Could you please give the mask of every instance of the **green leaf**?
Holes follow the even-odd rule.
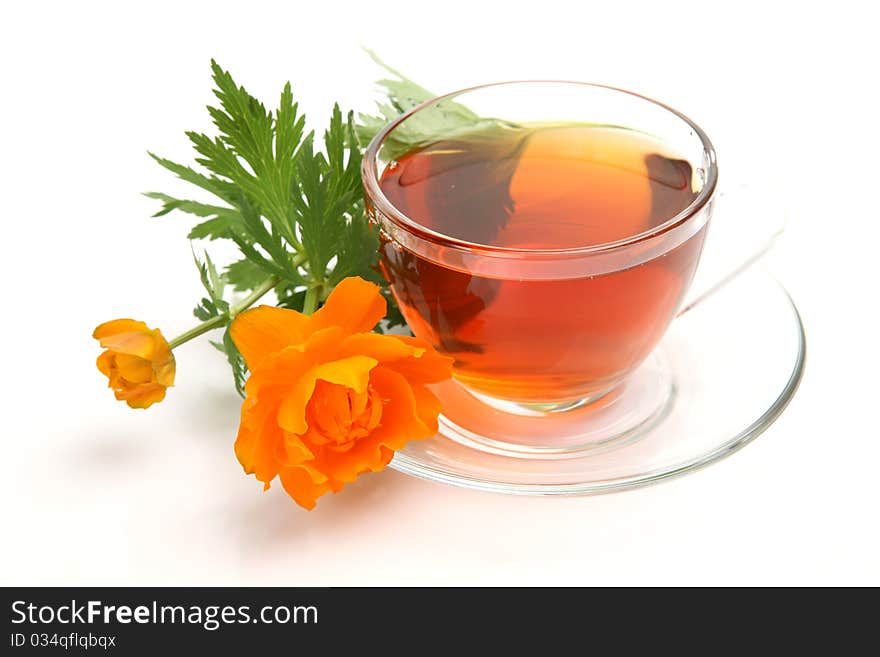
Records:
[[[175,210],[201,217],[209,217],[208,221],[203,222],[194,226],[189,235],[189,239],[215,239],[229,237],[230,231],[242,229],[243,223],[240,212],[231,208],[212,205],[190,200],[178,199],[159,192],[146,192],[145,196],[163,201],[163,207],[152,216],[157,217],[163,216]]]
[[[193,315],[202,322],[207,321],[222,314],[222,312],[214,303],[211,299],[203,298],[193,310]]]
[[[302,312],[304,304],[306,292],[305,288],[297,290],[292,287],[281,288],[277,288],[278,300],[277,306]]]
[[[213,59],[211,65],[215,87],[214,94],[220,100],[221,108],[208,107],[209,112],[225,143],[247,162],[257,176],[263,175],[272,162],[273,122],[271,113],[267,112],[263,104],[235,83],[228,71],[224,71]]]
[[[297,269],[293,264],[294,254],[287,249],[289,243],[279,231],[274,223],[268,222],[264,223],[257,206],[253,205],[245,196],[238,201],[247,235],[232,234],[233,239],[238,245],[243,254],[269,274],[293,282],[300,282],[301,278]],[[269,257],[266,257],[256,249],[255,245],[261,247]]]
[[[225,281],[218,272],[208,253],[205,251],[205,261],[208,281],[206,287],[211,294],[213,300],[218,303],[222,302],[224,290],[226,285]]]
[[[211,176],[206,176],[198,172],[191,168],[160,157],[148,151],[148,155],[165,168],[174,173],[180,178],[203,189],[228,202],[238,193],[237,187],[227,181]]]
[[[473,130],[480,130],[497,125],[514,126],[508,122],[497,119],[481,117],[465,106],[451,99],[447,99],[436,103],[414,114],[399,125],[388,135],[383,143],[383,156],[389,159],[395,159],[409,151],[436,141],[460,135]],[[372,51],[366,50],[375,62],[396,77],[377,81],[383,90],[387,101],[377,103],[379,115],[359,114],[357,132],[361,145],[366,146],[384,126],[404,113],[424,102],[434,99],[437,95],[421,86],[386,64]]]
[[[229,304],[224,299],[226,284],[225,278],[217,271],[216,267],[207,252],[204,253],[204,262],[199,260],[194,251],[193,254],[194,261],[199,271],[202,284],[209,296],[201,300],[192,313],[200,320],[205,321],[226,314],[229,309]]]
[[[295,244],[294,227],[291,220],[289,197],[294,174],[296,153],[303,140],[305,117],[298,115],[298,106],[293,102],[290,84],[285,85],[275,117],[267,111],[261,102],[235,83],[231,76],[212,60],[212,68],[216,88],[214,92],[221,103],[221,108],[208,107],[208,111],[222,136],[212,139],[190,132],[190,138],[203,157],[199,162],[219,175],[228,177],[239,186],[291,242]]]
[[[359,276],[381,285],[389,308],[384,326],[393,327],[403,320],[378,269],[378,236],[365,215],[360,172],[362,153],[358,140],[368,138],[397,115],[434,95],[389,68],[396,78],[382,81],[389,99],[379,107],[379,116],[361,116],[360,126],[355,124],[354,116],[335,105],[322,138],[305,130],[306,120],[295,101],[290,83],[283,86],[277,109],[272,111],[238,84],[229,73],[212,60],[211,65],[217,104],[207,108],[215,128],[212,134],[186,132],[195,154],[193,167],[149,154],[158,164],[219,201],[205,202],[152,191],[146,195],[162,203],[156,217],[178,211],[198,218],[190,232],[190,239],[229,239],[237,245],[243,257],[221,270],[206,253],[197,262],[200,278],[207,294],[193,311],[200,320],[225,324],[231,308],[224,296],[230,286],[236,291],[265,290],[270,276],[281,306],[302,312],[306,288],[328,292],[344,277]],[[433,119],[427,114],[395,136],[397,146],[406,149],[445,130],[473,124],[478,118],[465,107],[452,103]],[[226,328],[222,342],[211,343],[225,353],[231,367],[236,388],[242,393],[247,369]]]
[[[200,273],[200,278],[203,286],[209,294],[212,301],[217,304],[222,303],[226,284],[225,279],[220,275],[215,266],[208,253],[204,252],[204,262],[200,261],[193,250],[193,257],[196,265]]]
[[[299,114],[289,83],[284,88],[277,113],[268,112],[262,103],[235,82],[230,74],[212,60],[211,65],[219,107],[209,107],[208,111],[219,133],[216,137],[194,132],[186,133],[198,155],[195,162],[209,172],[203,174],[193,168],[151,155],[157,162],[183,179],[221,198],[232,207],[223,207],[179,199],[155,191],[148,195],[164,202],[159,217],[175,209],[209,219],[193,227],[191,238],[229,238],[241,246],[244,256],[249,258],[261,248],[267,256],[256,263],[274,275],[289,275],[298,280],[296,269],[287,264],[301,249],[291,200],[298,154],[304,138],[305,117]],[[261,214],[270,226],[262,226]]]
[[[325,154],[315,151],[312,135],[307,136],[300,150],[297,165],[297,176],[292,199],[312,275],[318,280],[327,276],[329,262],[344,249],[355,249],[358,245],[351,244],[348,230],[352,223],[367,223],[362,207],[362,189],[360,178],[361,153],[355,135],[353,114],[349,113],[344,122],[339,107],[335,104],[329,126],[324,134]]]
[[[237,291],[245,291],[254,289],[266,280],[267,276],[267,272],[257,264],[251,260],[246,258],[233,263],[226,268],[225,277],[229,284]]]
[[[216,217],[207,221],[198,224],[192,228],[187,237],[190,239],[207,239],[211,240],[229,237],[231,233],[230,223],[226,218]]]
[[[244,359],[232,339],[228,327],[223,335],[222,344],[222,349],[225,353],[233,374],[233,378],[235,387],[240,396],[245,397],[245,392],[244,388],[248,370]]]
[[[366,221],[358,219],[360,213],[355,213],[342,229],[342,238],[339,243],[337,251],[337,259],[332,272],[328,278],[329,286],[335,286],[343,279],[350,276],[359,276],[380,285],[388,284],[378,269],[379,247],[378,231]]]

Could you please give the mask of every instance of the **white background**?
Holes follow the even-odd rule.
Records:
[[[232,584],[319,585],[370,584],[880,584],[878,383],[877,265],[879,249],[876,21],[855,3],[555,2],[456,3],[432,2],[141,3],[5,3],[0,11],[0,184],[2,192],[2,442],[0,584]],[[809,335],[809,362],[801,390],[778,422],[745,450],[696,474],[647,489],[602,497],[557,499],[511,498],[430,484],[390,471],[366,477],[309,513],[292,504],[278,485],[264,495],[257,481],[244,475],[232,452],[238,409],[225,364],[203,341],[179,349],[177,385],[162,404],[138,413],[113,400],[93,362],[99,351],[90,334],[97,323],[114,317],[137,317],[173,336],[188,327],[200,290],[186,239],[187,217],[148,218],[156,208],[140,191],[177,189],[171,176],[148,159],[146,149],[189,162],[184,129],[208,130],[209,58],[214,57],[259,96],[274,104],[285,79],[319,128],[334,99],[357,110],[370,109],[377,72],[358,44],[374,47],[388,61],[438,92],[505,78],[566,78],[608,83],[661,99],[691,116],[713,137],[724,174],[742,181],[769,181],[785,196],[790,229],[769,263],[799,303]]]

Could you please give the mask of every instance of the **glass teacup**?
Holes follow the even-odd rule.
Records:
[[[598,401],[617,389],[654,349],[685,298],[701,253],[717,181],[716,155],[707,136],[694,122],[673,109],[633,93],[593,84],[547,81],[492,84],[452,93],[420,105],[385,127],[369,145],[362,167],[368,212],[381,234],[383,271],[413,333],[455,358],[454,378],[472,394],[495,408],[526,413],[563,411]]]

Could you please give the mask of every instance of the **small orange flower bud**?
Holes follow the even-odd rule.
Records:
[[[98,325],[92,336],[106,349],[97,359],[97,367],[109,380],[109,387],[113,389],[117,399],[125,402],[132,408],[145,408],[165,398],[166,388],[173,385],[175,374],[175,361],[168,343],[158,329],[150,329],[142,322],[130,319],[118,319]]]

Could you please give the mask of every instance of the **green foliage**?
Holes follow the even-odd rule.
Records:
[[[343,120],[339,106],[334,105],[329,127],[323,135],[326,154],[315,151],[311,135],[304,140],[297,163],[297,172],[291,197],[296,219],[301,229],[302,243],[308,258],[309,269],[315,279],[328,281],[341,279],[345,275],[360,275],[378,260],[377,240],[364,238],[371,234],[363,209],[360,174],[361,154],[356,139],[352,112]],[[328,271],[328,266],[335,257],[334,274]]]
[[[438,102],[413,115],[397,127],[385,140],[383,146],[383,156],[389,159],[395,159],[412,149],[426,145],[441,139],[447,139],[469,131],[510,124],[498,119],[481,117],[460,103],[449,99]],[[361,145],[365,147],[385,125],[411,109],[438,96],[414,82],[398,71],[384,63],[373,51],[366,51],[377,64],[392,74],[394,78],[378,80],[377,84],[382,88],[387,100],[378,104],[379,115],[359,114],[357,132]]]
[[[296,288],[292,286],[280,286],[276,288],[277,300],[277,306],[299,311],[303,308],[306,292],[306,288]]]
[[[184,180],[220,199],[218,204],[180,198],[156,191],[146,195],[163,203],[155,217],[178,211],[203,219],[190,230],[190,239],[229,239],[237,244],[244,258],[226,268],[226,281],[237,291],[254,290],[271,278],[287,286],[317,284],[328,290],[345,276],[361,275],[375,280],[374,269],[377,259],[377,240],[364,214],[360,178],[361,151],[358,145],[352,113],[345,117],[336,105],[320,149],[316,147],[314,132],[305,133],[305,119],[294,100],[290,82],[284,86],[276,111],[271,111],[234,81],[231,75],[212,60],[211,65],[218,107],[207,107],[217,133],[213,136],[191,131],[186,133],[195,151],[196,168],[151,155],[159,164]],[[210,302],[199,312],[206,316],[212,312]]]
[[[237,392],[244,398],[245,392],[244,388],[246,380],[248,369],[245,361],[231,337],[228,326],[223,335],[222,341],[218,348],[225,353],[233,374],[234,384]]]
[[[197,218],[188,236],[193,240],[229,240],[238,245],[242,258],[219,270],[208,254],[194,258],[206,293],[193,312],[204,323],[195,334],[218,328],[224,329],[223,339],[210,343],[225,354],[232,370],[236,389],[242,394],[247,368],[227,329],[233,317],[274,287],[279,306],[301,311],[306,303],[324,299],[343,278],[356,275],[379,284],[388,303],[388,313],[383,325],[385,329],[406,324],[378,268],[378,235],[365,216],[360,171],[362,156],[361,145],[399,114],[434,95],[383,64],[397,79],[381,81],[389,100],[379,106],[380,116],[360,115],[359,125],[335,104],[321,143],[317,143],[314,132],[305,132],[306,121],[294,99],[290,83],[284,85],[276,110],[271,110],[236,83],[230,74],[211,60],[216,105],[207,108],[217,134],[186,132],[195,152],[194,165],[181,164],[149,153],[159,165],[214,199],[208,202],[151,191],[145,195],[162,203],[156,218],[178,211]],[[468,108],[446,101],[440,113],[427,113],[396,133],[392,145],[402,152],[446,132],[481,122]],[[235,304],[232,293],[248,293],[245,299]],[[310,302],[306,302],[306,289],[313,289]]]
[[[220,342],[216,341],[210,341],[210,344],[225,355],[232,371],[235,389],[241,397],[245,397],[245,387],[248,369],[245,361],[231,337],[229,328],[227,327]]]
[[[227,266],[225,273],[226,279],[235,291],[245,291],[253,289],[260,285],[266,279],[266,273],[261,267],[251,260],[244,258]]]
[[[200,261],[194,252],[194,260],[200,274],[200,279],[209,296],[200,300],[193,313],[200,321],[207,321],[213,318],[220,317],[227,313],[230,305],[223,298],[226,286],[226,278],[219,274],[213,262],[207,252],[204,253],[205,261]]]
[[[189,239],[208,239],[229,238],[232,231],[240,231],[243,226],[240,212],[235,209],[202,203],[195,201],[178,199],[159,192],[150,192],[145,195],[163,202],[162,208],[152,216],[159,217],[176,210],[209,219],[194,226],[189,235]]]
[[[228,326],[230,319],[230,303],[223,299],[228,283],[227,274],[220,274],[206,251],[202,262],[194,253],[194,259],[200,275],[200,280],[208,295],[202,299],[193,311],[195,316],[203,322],[214,320],[220,320],[218,326],[226,326],[221,342],[211,341],[212,345],[225,354],[232,370],[235,387],[239,394],[244,395],[244,385],[247,369],[244,360],[230,336]]]

